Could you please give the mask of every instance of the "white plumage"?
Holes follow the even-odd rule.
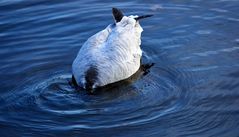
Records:
[[[126,79],[133,75],[140,67],[140,62],[142,54],[142,51],[140,47],[141,41],[141,34],[143,30],[139,23],[140,22],[135,19],[139,16],[124,16],[119,18],[121,18],[119,22],[117,22],[117,15],[114,15],[116,23],[108,26],[103,30],[97,33],[88,39],[84,44],[80,50],[76,58],[73,63],[72,68],[73,75],[77,84],[78,85],[86,89],[92,89]],[[117,8],[116,10],[122,14]]]

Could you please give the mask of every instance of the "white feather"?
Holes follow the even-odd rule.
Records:
[[[78,85],[85,87],[86,81],[85,76],[87,71],[90,67],[95,66],[98,72],[97,79],[93,86],[93,88],[102,86],[122,80],[129,78],[132,75],[139,69],[142,52],[140,47],[141,41],[141,34],[143,30],[138,21],[137,22],[134,18],[138,16],[124,16],[121,21],[115,24],[110,25],[103,30],[94,35],[87,40],[82,47],[73,63],[72,68],[73,74],[75,78]]]

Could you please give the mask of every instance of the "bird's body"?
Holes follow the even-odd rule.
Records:
[[[126,79],[133,75],[139,68],[140,66],[142,51],[140,47],[141,41],[141,34],[143,30],[139,23],[136,19],[139,16],[122,16],[120,20],[114,24],[110,25],[103,30],[97,33],[88,39],[84,44],[80,50],[76,58],[73,63],[72,67],[73,75],[76,81],[77,85],[86,89],[93,89]]]

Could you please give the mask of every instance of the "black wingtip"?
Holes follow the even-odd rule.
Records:
[[[112,9],[112,13],[115,20],[115,22],[120,22],[124,15],[123,15],[122,11],[118,9],[113,7]]]
[[[150,17],[154,16],[151,14],[149,15],[143,15],[135,18],[135,20],[137,20],[138,22],[138,20]]]

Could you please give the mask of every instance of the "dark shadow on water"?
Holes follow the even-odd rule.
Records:
[[[97,95],[101,94],[106,91],[108,92],[112,92],[116,90],[116,89],[120,89],[122,87],[126,87],[130,85],[137,80],[142,77],[146,75],[150,72],[150,68],[153,66],[154,66],[155,63],[150,63],[146,64],[142,64],[137,72],[130,77],[124,80],[122,80],[118,82],[106,85],[107,86],[100,87],[96,89],[92,92],[87,91],[81,87],[80,87],[77,85],[75,80],[73,76],[70,82],[69,80],[69,84],[70,84],[73,89],[74,87],[77,91],[81,92],[83,91],[90,95]]]

